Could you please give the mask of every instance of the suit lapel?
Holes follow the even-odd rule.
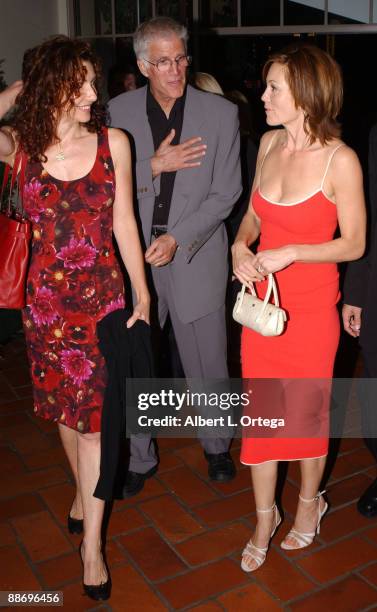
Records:
[[[154,147],[153,138],[146,112],[146,104],[147,86],[139,89],[137,103],[134,108],[132,119],[134,125],[132,130],[135,137],[134,139],[137,159],[147,159],[153,156],[154,152]],[[180,170],[176,173],[168,223],[170,229],[177,223],[185,208],[190,194],[193,190],[196,183],[196,177],[199,167]],[[200,129],[205,120],[199,93],[195,89],[188,85],[187,89],[180,143],[190,138],[200,135]]]
[[[169,216],[169,229],[176,224],[184,210],[190,193],[194,187],[196,177],[199,167],[179,170],[176,174]],[[180,141],[181,143],[188,139],[196,136],[200,136],[200,129],[205,119],[202,109],[200,94],[188,84],[186,96],[182,129]]]
[[[143,160],[152,157],[154,153],[154,146],[152,134],[146,111],[146,104],[147,86],[145,86],[136,91],[139,93],[137,104],[134,109],[133,118],[134,123],[133,132],[135,135],[135,144],[137,156],[137,159]]]

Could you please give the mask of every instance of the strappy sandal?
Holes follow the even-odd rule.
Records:
[[[280,545],[282,549],[289,550],[294,550],[304,548],[308,546],[313,542],[315,535],[320,533],[320,524],[323,517],[328,509],[328,505],[327,501],[322,511],[320,509],[320,499],[325,492],[326,491],[322,491],[317,493],[315,497],[311,499],[306,499],[299,495],[299,499],[304,502],[309,503],[316,501],[318,501],[318,518],[316,528],[314,532],[308,533],[304,533],[300,532],[293,528],[289,532]],[[298,546],[292,546],[285,541],[289,538],[293,538],[297,542]]]
[[[268,544],[265,548],[261,548],[254,545],[251,539],[250,539],[242,553],[241,567],[243,571],[248,572],[252,572],[259,568],[264,563],[268,549]],[[256,509],[256,513],[265,513],[275,511],[275,524],[272,531],[270,535],[270,540],[271,540],[282,520],[277,508],[276,503],[274,503],[272,507],[268,509]],[[251,569],[249,565],[246,561],[246,558],[248,558],[255,561],[256,567]]]

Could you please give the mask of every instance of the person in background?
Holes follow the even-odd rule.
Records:
[[[224,93],[220,85],[216,79],[211,74],[204,72],[195,72],[190,80],[191,84],[198,89],[211,93],[223,96]]]
[[[11,126],[0,129],[0,160],[13,165],[18,147],[27,159],[23,203],[26,216],[31,222],[33,234],[23,321],[33,387],[34,412],[42,418],[56,422],[76,483],[76,494],[67,518],[69,532],[84,535],[79,551],[83,567],[83,584],[85,593],[94,600],[109,599],[112,582],[104,560],[101,538],[104,501],[93,496],[100,472],[101,448],[101,417],[107,377],[105,362],[98,345],[96,326],[108,314],[125,307],[122,273],[113,248],[113,232],[136,295],[136,304],[126,327],[132,327],[137,320],[149,321],[149,295],[146,283],[143,256],[133,210],[131,156],[128,138],[121,131],[105,127],[105,113],[98,100],[96,85],[99,75],[98,61],[87,42],[58,35],[29,51],[26,59],[29,69],[22,82],[16,82],[0,94],[0,118],[17,102]]]
[[[242,191],[239,158],[239,127],[236,107],[222,97],[197,90],[186,84],[186,72],[191,59],[187,54],[187,29],[170,18],[158,17],[140,25],[134,36],[134,47],[140,72],[148,79],[148,85],[136,91],[127,93],[112,100],[109,105],[112,125],[126,130],[133,136],[136,152],[136,175],[138,206],[146,247],[145,260],[150,265],[157,301],[159,324],[162,328],[169,313],[186,378],[207,379],[228,379],[226,347],[225,301],[228,273],[228,244],[224,222]],[[131,437],[131,459],[124,494],[129,496],[138,493],[157,468],[157,457],[150,436]],[[221,482],[232,479],[236,472],[229,450],[230,439],[228,430],[223,437],[201,437],[208,465],[209,478]]]
[[[370,131],[369,144],[368,173],[369,177],[369,193],[370,225],[369,246],[367,254],[359,261],[348,264],[343,289],[343,299],[344,303],[342,312],[344,329],[353,337],[358,338],[362,350],[363,366],[364,370],[363,377],[367,379],[377,379],[377,318],[376,314],[377,292],[377,234],[376,230],[377,210],[377,124]],[[373,380],[367,380],[360,389],[360,398],[362,410],[362,429],[366,444],[377,464],[377,426],[376,391]],[[377,479],[375,479],[358,500],[357,507],[359,512],[368,518],[377,518]]]
[[[276,437],[257,437],[255,431],[242,437],[241,462],[250,466],[257,514],[256,530],[243,551],[241,566],[245,572],[253,572],[264,563],[270,541],[282,519],[275,501],[278,461],[300,460],[301,482],[297,509],[293,527],[280,544],[286,550],[300,549],[310,545],[320,528],[320,522],[328,507],[319,486],[323,475],[328,449],[328,415],[330,391],[329,386],[339,339],[339,318],[336,304],[339,299],[338,262],[355,260],[362,256],[365,246],[365,210],[361,167],[356,154],[340,140],[340,128],[336,120],[341,108],[343,87],[340,68],[330,55],[315,46],[293,45],[269,58],[263,69],[266,87],[262,97],[268,125],[275,128],[267,132],[261,140],[249,209],[245,215],[232,248],[234,273],[243,284],[256,283],[258,296],[263,299],[267,290],[265,276],[275,273],[282,307],[288,311],[287,329],[279,336],[265,337],[246,327],[242,330],[241,349],[242,377],[249,379],[269,379],[265,385],[264,397],[276,388],[279,399],[274,409],[268,401],[257,404],[253,395],[252,410],[283,410],[286,432]],[[250,246],[259,238],[258,253],[251,252]],[[334,238],[338,226],[339,236]]]
[[[137,89],[140,85],[136,67],[129,65],[121,66],[123,65],[115,65],[110,68],[108,72],[108,86],[107,84],[109,99],[111,99],[125,92]]]

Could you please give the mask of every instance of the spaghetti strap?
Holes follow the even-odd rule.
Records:
[[[344,146],[346,146],[345,143],[341,143],[336,147],[333,150],[329,156],[329,158],[326,167],[325,172],[323,176],[320,188],[323,192],[323,187],[328,171],[329,168],[334,155],[338,149]]]
[[[262,170],[264,162],[270,150],[274,140],[278,132],[278,130],[276,130],[275,133],[270,140],[270,141],[267,148],[261,163],[260,170],[260,175]]]

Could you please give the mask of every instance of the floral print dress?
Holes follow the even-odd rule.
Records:
[[[28,163],[24,193],[24,207],[33,229],[31,260],[27,284],[27,305],[22,314],[32,377],[35,413],[43,418],[61,423],[82,433],[100,432],[102,406],[107,377],[104,359],[99,350],[96,329],[97,322],[110,312],[124,307],[124,290],[122,274],[114,252],[112,240],[112,223],[115,188],[115,174],[109,147],[107,127],[98,136],[97,156],[93,168],[85,177],[71,181],[63,181],[50,176],[40,163]]]

